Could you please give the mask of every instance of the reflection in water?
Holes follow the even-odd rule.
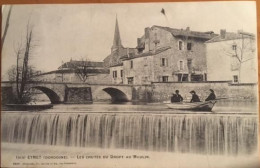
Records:
[[[45,110],[45,112],[113,112],[111,113],[120,112],[135,112],[139,113],[141,112],[152,113],[150,112],[157,113],[195,113],[192,111],[181,111],[169,109],[167,106],[161,103],[155,103],[133,102],[126,102],[118,104],[116,104],[105,102],[96,102],[92,104],[64,104],[54,105],[53,109]],[[248,113],[252,113],[256,114],[257,112],[257,107],[256,103],[250,102],[236,102],[218,101],[214,107],[213,108],[213,113]],[[209,114],[213,114],[210,111]],[[194,112],[197,113],[201,113],[199,112]]]

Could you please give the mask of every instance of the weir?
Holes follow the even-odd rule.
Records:
[[[2,142],[37,144],[85,147],[112,148],[145,150],[188,153],[211,154],[226,154],[230,155],[249,154],[256,152],[257,146],[257,117],[248,115],[207,115],[195,114],[191,115],[187,114],[134,114],[124,113],[120,114],[112,113],[82,113],[78,114],[68,113],[48,113],[44,114],[30,113],[2,113]]]

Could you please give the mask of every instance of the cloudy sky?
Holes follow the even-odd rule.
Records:
[[[15,64],[15,54],[14,49],[17,44],[23,42],[26,30],[26,25],[30,17],[30,24],[33,26],[34,40],[35,47],[32,53],[30,62],[38,69],[45,72],[57,69],[62,62],[68,61],[72,58],[74,60],[87,59],[97,61],[101,61],[109,54],[113,42],[113,38],[116,15],[117,15],[122,42],[124,47],[136,47],[137,38],[143,36],[145,27],[150,27],[154,25],[166,26],[174,28],[185,28],[189,26],[191,30],[200,31],[213,31],[218,34],[220,29],[225,29],[230,32],[237,32],[238,29],[256,34],[256,11],[255,2],[176,2],[174,3],[163,3],[111,4],[82,4],[60,5],[17,5],[13,7],[10,19],[10,24],[2,52],[2,72],[4,77],[9,67]],[[5,22],[9,6],[6,6],[2,9],[3,23]],[[166,17],[160,12],[163,7],[165,9]]]

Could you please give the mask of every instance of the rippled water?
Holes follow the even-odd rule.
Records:
[[[134,104],[130,102],[129,102],[122,104],[115,104],[104,102],[96,102],[92,104],[62,104],[56,105],[51,109],[45,110],[42,112],[113,112],[111,113],[118,112],[116,113],[123,112],[133,112],[142,113],[140,112],[147,113],[201,113],[206,113],[210,114],[221,113],[227,114],[225,113],[235,113],[256,114],[257,112],[257,104],[254,102],[229,102],[225,101],[221,100],[223,101],[218,101],[213,108],[212,112],[201,112],[185,111],[181,111],[170,109],[165,105],[162,103],[146,103],[146,104],[138,102]]]

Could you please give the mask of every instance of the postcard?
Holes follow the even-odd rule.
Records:
[[[39,4],[7,5],[2,6],[1,66],[1,167],[22,168],[170,168],[239,168],[259,166],[258,143],[258,86],[256,5],[255,1],[237,1],[223,2],[191,2],[84,4]]]

